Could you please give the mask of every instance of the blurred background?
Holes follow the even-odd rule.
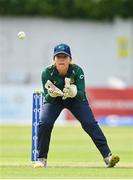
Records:
[[[85,73],[85,77],[87,87],[86,90],[88,97],[96,118],[101,124],[114,125],[133,125],[133,0],[114,0],[110,1],[106,0],[29,0],[0,0],[0,123],[24,123],[31,124],[32,114],[32,98],[33,92],[37,89],[42,89],[41,78],[41,73],[45,67],[51,63],[53,56],[53,47],[59,43],[66,43],[70,45],[72,53],[73,60],[82,67]],[[57,123],[66,123],[66,121],[73,122],[74,118],[69,112],[65,110],[58,119]],[[27,37],[23,40],[18,39],[17,35],[19,31],[24,31]]]

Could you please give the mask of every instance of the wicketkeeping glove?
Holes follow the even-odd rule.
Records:
[[[70,98],[74,98],[77,94],[77,86],[73,84],[71,86],[70,81],[70,79],[69,78],[65,78],[65,86],[63,90],[64,93],[63,98],[63,99]]]
[[[52,97],[54,97],[63,96],[63,92],[58,88],[49,80],[48,79],[45,85],[45,87],[48,91],[48,94]]]

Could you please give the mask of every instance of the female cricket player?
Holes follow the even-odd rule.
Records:
[[[114,167],[119,160],[119,156],[112,155],[111,150],[110,150],[105,137],[94,117],[91,109],[88,102],[85,92],[85,86],[84,73],[80,66],[72,63],[72,59],[70,47],[65,44],[58,44],[54,49],[53,64],[46,68],[42,73],[42,83],[44,91],[44,95],[45,101],[43,105],[41,117],[39,124],[38,131],[38,149],[39,153],[38,157],[38,161],[35,162],[34,167],[47,167],[47,160],[51,135],[51,134],[55,121],[63,109],[66,108],[71,111],[74,116],[78,119],[81,125],[85,132],[89,135],[96,146],[100,152],[104,160],[107,167]]]

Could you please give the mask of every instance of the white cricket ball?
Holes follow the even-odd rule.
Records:
[[[26,36],[25,32],[21,31],[22,32],[19,32],[17,36],[18,36],[19,39],[23,40]]]

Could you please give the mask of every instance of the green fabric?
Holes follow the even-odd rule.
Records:
[[[53,102],[56,98],[60,98],[58,97],[54,98],[49,95],[46,88],[45,87],[45,83],[49,80],[57,87],[62,90],[63,90],[65,83],[65,77],[67,77],[71,79],[71,84],[75,84],[77,87],[77,94],[75,98],[79,99],[81,101],[85,101],[87,99],[85,93],[85,86],[84,73],[82,69],[78,65],[74,64],[70,64],[69,67],[67,74],[64,76],[60,76],[55,66],[55,65],[50,66],[46,68],[45,69],[42,73],[42,82],[44,91],[44,95],[47,102]]]

